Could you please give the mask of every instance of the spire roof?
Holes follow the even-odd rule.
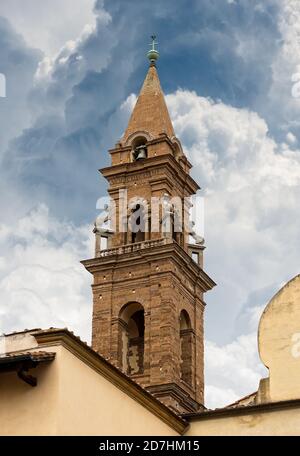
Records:
[[[153,139],[158,137],[162,133],[166,133],[171,139],[175,134],[166,104],[156,68],[154,62],[150,62],[150,66],[135,106],[128,124],[127,128],[123,137],[122,142],[126,142],[131,135],[137,132],[147,132]]]

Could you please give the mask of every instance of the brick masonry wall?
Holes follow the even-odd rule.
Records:
[[[122,266],[116,263],[110,268],[105,267],[105,275],[96,274],[93,287],[94,299],[93,326],[93,348],[117,366],[122,367],[122,344],[120,314],[124,306],[131,302],[138,302],[143,306],[145,313],[144,354],[144,369],[142,379],[137,379],[144,387],[174,383],[188,393],[193,399],[202,404],[203,400],[203,318],[204,306],[202,302],[202,291],[188,279],[172,259],[167,259],[156,260],[152,263],[145,259],[144,263],[135,264],[134,258],[129,258]],[[190,333],[191,351],[192,377],[190,383],[184,382],[181,376],[181,364],[180,315],[183,308],[188,313],[193,328]]]

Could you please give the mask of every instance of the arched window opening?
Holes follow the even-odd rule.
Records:
[[[138,161],[144,159],[146,159],[148,155],[146,143],[147,143],[147,139],[143,137],[138,137],[136,138],[135,138],[132,144],[132,148],[133,150],[132,155],[133,161]]]
[[[132,209],[132,213],[130,218],[131,242],[132,243],[144,242],[145,238],[146,224],[145,216],[143,208],[144,207],[139,204],[138,203],[134,209]]]
[[[188,314],[185,310],[182,310],[180,316],[180,368],[181,380],[190,385],[192,384],[192,330],[191,325],[190,318]]]
[[[143,306],[136,302],[134,303],[129,303],[121,310],[119,319],[120,323],[119,328],[120,332],[119,337],[119,359],[123,372],[129,375],[142,374],[144,370],[144,328],[145,324],[144,319],[144,311]]]

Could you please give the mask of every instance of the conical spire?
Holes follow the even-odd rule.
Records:
[[[169,113],[165,102],[164,95],[162,91],[157,71],[155,65],[155,61],[148,56],[150,60],[150,66],[138,98],[122,140],[124,144],[131,135],[137,132],[147,132],[153,139],[158,137],[161,133],[165,133],[171,138],[175,135]]]

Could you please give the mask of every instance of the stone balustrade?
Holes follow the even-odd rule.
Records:
[[[151,240],[135,243],[125,245],[118,247],[98,251],[96,257],[102,258],[112,256],[125,254],[132,253],[142,250],[156,247],[165,245],[173,242],[172,239],[166,238],[162,238],[155,240]]]

